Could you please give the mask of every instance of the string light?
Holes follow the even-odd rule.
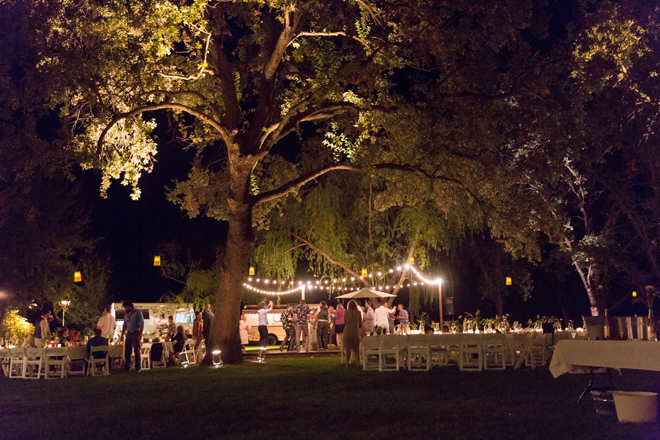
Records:
[[[293,293],[299,290],[302,290],[302,286],[300,287],[285,291],[278,291],[280,292],[272,291],[266,291],[259,289],[256,288],[244,282],[243,286],[248,289],[250,290],[261,294],[278,296]]]

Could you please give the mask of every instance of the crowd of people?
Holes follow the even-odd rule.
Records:
[[[338,303],[336,308],[321,300],[319,307],[312,310],[303,299],[297,304],[289,304],[279,317],[286,335],[280,346],[280,350],[307,352],[311,350],[326,350],[332,348],[343,348],[348,353],[358,350],[360,336],[373,332],[378,328],[387,333],[393,333],[395,325],[408,326],[409,316],[402,304],[390,309],[385,301],[376,309],[368,299],[362,307],[356,300],[349,301],[345,309],[342,303]],[[194,351],[198,354],[198,349],[203,340],[208,347],[214,315],[210,304],[206,304],[204,312],[196,312],[191,333],[181,325],[176,326],[173,317],[169,315],[167,337],[173,344],[173,350],[170,354],[170,361],[178,364],[180,355],[187,340],[194,339]],[[124,344],[124,370],[130,371],[132,357],[137,373],[141,370],[141,347],[144,329],[144,318],[142,312],[134,307],[133,302],[127,301],[123,303],[124,313],[124,322],[121,334],[121,340]],[[115,334],[117,325],[111,306],[107,304],[94,330],[94,335],[87,343],[88,353],[93,346],[106,346]],[[32,346],[44,347],[47,340],[51,339],[50,324],[54,318],[49,310],[36,319]],[[268,315],[273,309],[273,301],[260,303],[257,315],[260,347],[266,347],[268,339]],[[64,327],[57,329],[58,344],[63,347],[81,345],[80,332]],[[249,342],[249,326],[246,317],[243,313],[239,322],[239,332],[243,353]]]
[[[354,341],[355,323],[359,324],[357,328],[359,346],[359,336],[374,332],[377,328],[381,328],[385,333],[393,333],[395,325],[407,326],[409,322],[409,316],[402,304],[388,309],[387,302],[383,302],[375,311],[370,301],[365,301],[364,308],[354,300],[349,301],[347,308],[343,307],[342,303],[338,303],[336,309],[322,300],[317,310],[310,308],[303,299],[297,305],[289,304],[281,314],[280,319],[286,335],[280,346],[280,350],[307,352],[310,348],[324,350],[331,348],[341,348],[348,336],[349,343]],[[260,346],[266,346],[267,336],[267,323],[266,316],[272,309],[272,301],[267,305],[261,302],[259,312]],[[243,315],[241,322],[241,332],[243,332],[243,323],[247,326]],[[358,313],[359,318],[348,309],[354,305],[351,309]],[[247,328],[245,334],[247,338]]]

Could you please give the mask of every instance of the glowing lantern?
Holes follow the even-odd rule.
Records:
[[[154,260],[153,265],[156,266],[160,266],[161,264],[161,257],[159,256],[154,256]]]
[[[367,269],[362,269],[361,274],[362,272],[362,277],[367,277]]]
[[[506,285],[508,286],[512,285],[512,281],[511,277],[506,277]]]
[[[80,282],[82,281],[81,272],[77,271],[75,271],[74,274],[74,282]]]
[[[410,257],[409,260],[410,265],[414,265],[414,257]]]
[[[254,267],[249,267],[249,274],[250,276],[254,276],[255,275],[255,271]]]
[[[637,292],[635,291],[632,292],[632,297],[637,297]]]

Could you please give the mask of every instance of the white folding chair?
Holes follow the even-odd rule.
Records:
[[[531,366],[533,369],[537,366],[544,366],[547,361],[547,344],[545,334],[541,333],[537,333],[531,336],[531,341],[529,341],[528,355],[526,359],[526,366]]]
[[[26,371],[26,367],[27,359],[24,348],[14,348],[10,350],[10,359],[9,378],[25,378]]]
[[[87,375],[95,376],[98,375],[110,375],[110,367],[109,346],[95,346],[91,347],[89,355],[88,364]],[[100,357],[95,357],[94,354],[96,353],[100,353],[103,355]]]
[[[462,334],[460,338],[459,367],[460,371],[482,371],[483,367],[482,350],[482,342],[480,334]]]
[[[86,355],[86,347],[68,347],[67,350],[68,363],[67,366],[67,375],[72,376],[77,376],[75,375],[84,376],[85,374],[85,367],[87,362]]]
[[[66,348],[51,348],[45,350],[44,357],[44,379],[66,378],[67,374],[67,363],[68,361]]]
[[[203,339],[195,352],[195,356],[198,363],[202,361],[206,354],[206,349],[204,340]]]
[[[429,340],[430,359],[431,367],[436,366],[440,367],[449,365],[449,349],[451,340],[455,338],[457,346],[460,336],[451,334],[433,334],[428,336]]]
[[[379,342],[377,337],[371,336],[364,336],[360,338],[360,351],[362,360],[363,370],[375,370],[379,369]]]
[[[407,367],[409,371],[429,371],[430,367],[430,352],[428,339],[428,335],[422,334],[418,335],[408,335],[407,342]]]
[[[196,359],[194,346],[195,344],[195,340],[193,339],[187,339],[185,343],[184,342],[184,347],[186,351],[189,364],[196,364]]]
[[[25,379],[39,379],[41,376],[44,363],[44,348],[25,348],[26,361],[25,362]]]
[[[144,370],[149,370],[151,367],[151,351],[152,343],[143,343],[140,350],[141,354],[141,369]]]
[[[11,355],[8,348],[7,350],[0,350],[0,363],[4,376],[7,377],[9,376],[10,363],[11,359]]]
[[[506,345],[507,357],[505,365],[510,366],[515,366],[517,369],[522,361],[520,359],[525,355],[525,351],[526,337],[524,333],[513,332],[506,335]]]
[[[402,361],[402,350],[400,346],[400,339],[398,335],[378,335],[379,345],[379,371],[399,371]],[[389,358],[393,358],[393,362],[388,362]]]
[[[506,369],[506,345],[503,334],[483,334],[482,336],[484,369],[491,369],[502,370]]]

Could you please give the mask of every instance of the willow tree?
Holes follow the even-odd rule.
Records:
[[[133,197],[139,197],[138,181],[142,172],[150,172],[158,146],[152,135],[155,125],[154,112],[166,112],[185,146],[199,151],[187,181],[179,183],[173,196],[192,216],[201,213],[228,221],[226,252],[217,296],[213,340],[228,363],[240,361],[238,322],[242,284],[254,240],[253,225],[277,200],[326,172],[339,169],[358,171],[371,164],[369,155],[354,155],[371,135],[371,122],[397,105],[399,95],[424,95],[424,90],[416,88],[418,81],[434,84],[434,100],[505,99],[521,78],[510,74],[520,57],[510,55],[525,46],[518,31],[530,22],[532,2],[506,1],[493,5],[467,0],[440,3],[433,1],[374,2],[370,0],[170,1],[166,0],[88,1],[37,2],[30,18],[42,38],[42,58],[38,67],[51,86],[52,105],[60,104],[76,138],[74,148],[85,157],[84,166],[103,170],[101,189],[104,195],[113,178],[134,187]],[[293,160],[283,152],[295,150],[295,134],[304,135],[306,125],[321,123],[343,117],[343,126],[362,132],[351,145],[337,143],[336,158],[321,154]],[[395,161],[380,166],[394,168],[403,166],[405,159],[390,156]],[[408,68],[423,74],[419,78],[397,75]]]

